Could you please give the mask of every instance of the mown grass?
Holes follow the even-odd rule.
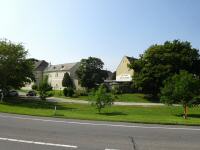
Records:
[[[138,102],[145,103],[152,102],[152,101],[148,99],[148,98],[145,94],[139,93],[130,93],[132,94],[126,93],[128,94],[121,94],[115,95],[118,97],[114,100],[116,101],[123,102]],[[80,100],[84,100],[88,101],[92,99],[88,96],[84,96],[72,97],[65,97],[61,91],[53,91],[50,93],[52,93],[54,97],[64,98],[69,99]]]
[[[139,93],[133,93],[129,94],[121,94],[117,95],[117,99],[114,101],[127,102],[137,102],[146,103],[151,102],[147,97],[145,94]]]
[[[189,110],[189,119],[185,120],[182,116],[183,109],[179,106],[155,106],[151,107],[133,106],[116,106],[108,107],[103,110],[101,114],[97,112],[96,108],[90,105],[82,104],[73,104],[53,103],[36,100],[28,99],[7,99],[6,102],[0,103],[0,112],[1,112],[30,115],[39,116],[57,117],[78,119],[95,120],[117,121],[126,122],[148,123],[165,124],[173,124],[196,125],[200,125],[200,108],[196,107]],[[57,110],[55,114],[54,107],[57,106]]]
[[[124,94],[118,94],[116,99],[115,100],[115,101],[124,102],[139,102],[144,103],[153,102],[157,101],[155,100],[150,99],[147,95],[140,93],[128,93]],[[72,97],[65,97],[62,90],[54,90],[49,92],[50,96],[52,96],[60,98],[70,99],[79,100],[84,100],[89,101],[92,99],[88,96],[84,96]],[[19,91],[27,93],[27,90],[21,90]]]

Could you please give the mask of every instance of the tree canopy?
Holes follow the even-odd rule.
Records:
[[[164,86],[161,90],[161,101],[168,104],[182,104],[184,108],[184,117],[187,118],[187,107],[195,105],[200,104],[200,101],[198,97],[200,90],[200,81],[198,76],[191,74],[186,71],[182,71],[178,74],[176,74],[170,78],[165,81],[164,82]]]
[[[182,70],[186,70],[191,73],[198,75],[200,74],[200,59],[199,54],[197,49],[193,48],[189,42],[184,42],[177,40],[175,40],[171,42],[170,41],[166,41],[163,45],[154,45],[148,48],[140,58],[136,60],[131,63],[130,68],[134,69],[134,75],[133,80],[136,87],[140,88],[145,92],[151,94],[155,96],[159,93],[164,81],[165,80],[169,77],[174,75],[175,73],[179,73],[181,69]]]
[[[106,71],[102,69],[104,64],[101,59],[93,57],[89,57],[88,59],[82,59],[80,63],[80,65],[76,72],[77,75],[80,82],[81,86],[85,87],[89,89],[93,88],[98,84],[102,83],[106,78],[108,75]]]
[[[33,61],[26,59],[28,52],[24,47],[22,44],[16,44],[6,40],[0,40],[0,88],[4,90],[10,88],[19,88],[23,87],[26,83],[30,83],[34,78],[33,69]]]
[[[62,86],[65,87],[69,87],[73,88],[74,87],[73,82],[68,72],[67,71],[64,75],[62,82]]]

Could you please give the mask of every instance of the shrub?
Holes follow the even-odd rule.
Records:
[[[137,91],[132,84],[133,83],[119,83],[121,84],[117,84],[112,86],[112,91],[111,89],[112,93],[119,94],[128,93],[132,93]]]
[[[37,84],[33,84],[32,86],[32,90],[38,90],[38,88]]]
[[[76,89],[75,94],[78,98],[78,96],[88,96],[88,92],[86,90],[82,89],[83,90],[77,90]]]
[[[67,97],[72,97],[74,93],[74,92],[73,88],[67,87],[69,88],[64,88],[63,90],[63,94]]]
[[[122,94],[122,90],[121,90],[119,85],[113,85],[112,90],[111,92],[115,94]]]
[[[48,95],[48,91],[51,91],[52,89],[51,85],[48,83],[48,77],[45,77],[44,80],[40,81],[42,82],[40,83],[38,88],[39,92],[39,93],[41,100],[46,100],[46,98]]]

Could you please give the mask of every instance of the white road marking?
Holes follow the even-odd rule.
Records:
[[[104,149],[107,150],[120,150],[118,149]]]
[[[25,140],[13,139],[0,137],[0,141],[8,141],[22,143],[33,144],[40,145],[53,146],[60,147],[71,148],[75,148],[73,149],[79,148],[77,146],[69,145],[60,144],[48,143],[43,142],[29,141]]]
[[[25,120],[40,121],[46,122],[61,123],[70,124],[83,125],[100,126],[117,127],[130,128],[134,128],[151,129],[158,129],[175,130],[181,130],[196,131],[200,131],[200,128],[192,128],[188,127],[190,128],[178,127],[171,127],[155,126],[144,126],[128,125],[112,124],[95,123],[83,122],[77,122],[56,120],[42,119],[37,118],[21,117],[5,115],[0,115],[1,118],[9,118]]]

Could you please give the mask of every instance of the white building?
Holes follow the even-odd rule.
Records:
[[[119,82],[128,82],[132,81],[132,77],[134,74],[134,70],[129,68],[128,65],[135,59],[132,57],[124,56],[121,61],[116,70],[116,81]]]
[[[67,71],[70,76],[73,82],[76,89],[80,89],[81,87],[78,83],[78,79],[76,74],[76,70],[78,69],[80,63],[78,62],[76,63],[68,63],[56,65],[50,65],[46,68],[45,69],[43,74],[44,76],[48,76],[48,82],[50,83],[54,90],[60,90],[64,88],[62,85],[62,81],[65,73],[66,73]]]

